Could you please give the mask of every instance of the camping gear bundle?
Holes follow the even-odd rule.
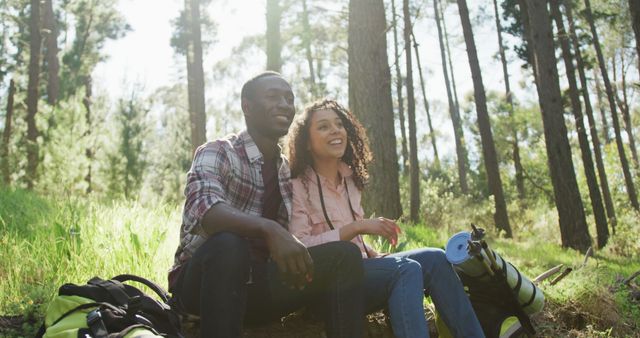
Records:
[[[133,275],[120,275],[108,280],[104,280],[95,276],[84,285],[65,284],[60,287],[58,294],[50,304],[45,315],[45,321],[35,338],[74,338],[79,337],[96,338],[119,337],[123,338],[152,337],[183,338],[180,332],[180,323],[178,315],[171,308],[168,304],[168,295],[161,287],[146,279]],[[145,285],[155,292],[160,300],[150,297],[136,287],[123,283],[128,281],[134,281]]]
[[[528,316],[540,311],[544,305],[544,296],[541,290],[514,266],[490,248],[484,239],[485,231],[472,225],[472,232],[460,232],[452,236],[448,241],[446,247],[446,257],[453,265],[456,272],[467,290],[473,307],[487,337],[518,337],[526,334],[533,335],[535,331]]]

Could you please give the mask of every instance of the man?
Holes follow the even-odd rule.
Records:
[[[251,323],[261,323],[278,318],[306,305],[319,310],[324,318],[328,337],[360,337],[362,330],[363,301],[362,288],[363,271],[361,257],[357,247],[349,242],[337,242],[308,249],[286,230],[291,213],[291,186],[288,162],[282,155],[278,142],[287,132],[295,114],[294,96],[290,86],[278,73],[265,72],[247,81],[242,88],[241,101],[247,129],[239,134],[204,144],[197,149],[187,179],[180,244],[175,255],[175,263],[170,274],[170,288],[178,304],[186,311],[200,316],[201,337],[240,337],[244,321]]]

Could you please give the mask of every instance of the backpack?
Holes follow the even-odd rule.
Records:
[[[512,290],[507,283],[503,274],[497,274],[490,279],[482,281],[475,278],[470,277],[462,272],[456,271],[466,289],[471,304],[484,333],[487,338],[514,338],[533,337],[536,333],[528,315],[523,311],[522,307],[518,302]],[[452,338],[453,336],[448,328],[436,310],[436,328],[441,338]]]
[[[58,294],[50,304],[45,314],[45,320],[35,338],[115,338],[154,337],[183,338],[180,329],[180,321],[178,315],[168,304],[168,295],[161,287],[146,279],[133,275],[124,274],[105,280],[95,276],[84,285],[64,284],[59,289]],[[146,285],[158,295],[161,301],[154,299],[135,287],[123,283],[127,281],[134,281]]]

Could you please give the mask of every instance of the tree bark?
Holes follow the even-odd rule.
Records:
[[[93,120],[91,108],[92,102],[92,78],[90,75],[85,78],[85,94],[82,101],[83,105],[85,109],[85,114],[86,130],[84,134],[85,141],[88,145],[85,149],[85,155],[87,159],[88,165],[87,172],[85,176],[85,181],[87,184],[86,193],[88,194],[92,192],[92,168],[94,157],[93,141],[90,137],[93,129]]]
[[[596,53],[608,100],[611,113],[615,136],[617,149],[618,151],[628,196],[632,206],[635,210],[640,211],[640,207],[637,196],[623,144],[615,102],[613,96],[613,90],[609,79],[600,45],[598,36],[591,10],[590,2],[589,0],[585,0],[585,15],[590,27],[593,39],[593,43]]]
[[[494,220],[498,229],[503,230],[508,238],[512,237],[512,233],[507,213],[506,206],[500,175],[498,161],[489,118],[484,87],[470,20],[466,0],[457,0],[459,12],[461,20],[474,87],[474,93],[478,124],[481,139],[484,163],[490,191],[494,198],[495,207]]]
[[[60,88],[59,81],[59,72],[58,47],[57,43],[58,31],[54,10],[53,9],[52,0],[45,0],[44,17],[43,23],[44,27],[47,31],[45,42],[46,50],[45,58],[48,72],[47,93],[47,102],[51,105],[55,105],[58,100]]]
[[[405,47],[406,69],[407,107],[408,111],[409,140],[410,196],[410,219],[416,224],[419,220],[420,198],[420,171],[417,153],[417,133],[415,111],[415,103],[412,71],[411,44],[411,36],[412,26],[408,0],[403,0],[404,36]]]
[[[571,6],[563,0],[563,7],[565,8],[569,26],[571,39],[577,63],[578,72],[581,83],[581,93],[584,101],[586,113],[590,128],[590,133],[598,172],[599,182],[602,189],[602,193],[608,218],[612,228],[612,232],[615,233],[615,228],[617,221],[614,205],[612,199],[602,155],[601,145],[594,116],[593,110],[588,89],[588,84],[585,69],[586,69],[577,38]]]
[[[418,45],[412,30],[411,35],[413,41],[413,45],[416,57],[416,61],[419,75],[421,88],[421,92],[423,97],[423,103],[425,108],[427,119],[428,124],[430,132],[430,138],[432,145],[434,153],[434,162],[436,167],[440,168],[440,161],[437,148],[435,133],[432,125],[432,121],[430,111],[429,103],[426,94],[425,83],[423,75],[422,68],[419,55]]]
[[[38,109],[38,101],[39,97],[38,93],[40,66],[41,43],[40,22],[40,0],[31,0],[30,29],[30,55],[28,75],[27,98],[27,114],[26,118],[27,126],[27,161],[26,180],[28,189],[33,189],[37,174],[37,170],[39,159],[39,151],[37,141],[38,131],[35,119]]]
[[[281,9],[279,5],[279,0],[267,0],[266,19],[267,23],[266,36],[267,46],[266,44],[267,62],[267,69],[273,71],[280,72],[282,67],[281,54],[281,48],[282,50],[280,31],[281,13]]]
[[[538,97],[541,109],[550,174],[554,191],[555,201],[558,212],[562,244],[563,247],[570,247],[585,252],[592,245],[572,161],[571,150],[564,121],[562,103],[550,20],[546,1],[526,0],[530,27],[534,68],[536,73]]]
[[[446,28],[440,17],[441,12],[438,0],[433,0],[433,3],[440,47],[442,65],[448,101],[450,117],[452,121],[456,151],[458,175],[461,191],[464,195],[468,193],[467,173],[468,169],[467,162],[467,152],[465,144],[463,131],[457,101],[457,96],[454,101],[454,96],[455,80],[450,82],[448,71],[446,53],[449,57],[449,64],[451,67],[451,61],[446,32]],[[452,79],[453,80],[453,72]]]
[[[581,103],[580,101],[573,59],[567,33],[564,27],[563,19],[560,10],[558,0],[551,0],[551,14],[556,23],[557,31],[557,36],[560,43],[567,77],[569,84],[569,93],[572,111],[575,119],[576,129],[578,136],[584,170],[587,183],[596,226],[598,247],[603,248],[608,241],[609,233],[607,222],[607,217],[602,202],[602,198],[597,180],[587,133],[585,129]]]
[[[399,63],[400,59],[397,34],[397,18],[396,13],[395,0],[391,0],[392,8],[392,13],[393,17],[392,19],[394,43],[394,54],[396,77],[396,89],[398,104],[398,112],[401,134],[401,150],[403,169],[404,171],[408,165],[409,159],[405,124],[404,105],[404,99],[402,93],[402,87],[403,81]]]
[[[384,5],[382,0],[350,0],[349,5],[348,48],[349,80],[349,103],[352,110],[359,118],[370,135],[376,135],[370,138],[374,161],[370,166],[371,178],[363,196],[364,207],[368,214],[372,213],[396,220],[402,213],[400,202],[398,179],[398,163],[391,94],[391,81],[387,55],[386,28]]]
[[[510,88],[510,83],[506,57],[502,37],[502,27],[500,21],[499,11],[498,7],[497,0],[493,0],[495,17],[496,21],[496,26],[498,37],[499,52],[501,60],[504,80],[505,82],[505,94],[509,109],[509,118],[512,123],[512,151],[515,173],[516,188],[520,199],[524,199],[525,195],[524,180],[523,169],[520,156],[518,133],[514,121],[515,117],[514,111],[513,94]]]
[[[10,79],[8,92],[5,121],[2,140],[2,147],[0,151],[0,158],[2,161],[2,175],[4,184],[8,187],[11,183],[11,171],[9,159],[10,152],[9,144],[11,136],[12,130],[12,126],[14,106],[14,96],[16,91],[14,79]]]
[[[310,75],[309,80],[312,94],[315,99],[321,96],[316,83],[314,66],[313,62],[313,58],[311,46],[312,34],[309,21],[309,14],[307,4],[307,0],[302,0],[302,4],[303,10],[302,15],[304,32],[303,33],[303,44],[305,49],[305,53],[309,70]],[[279,28],[279,22],[278,25]]]
[[[203,56],[201,34],[200,4],[199,0],[185,0],[185,7],[188,18],[189,40],[186,54],[187,58],[188,96],[192,148],[194,152],[197,147],[206,142],[206,124],[205,101],[205,89],[203,63]]]

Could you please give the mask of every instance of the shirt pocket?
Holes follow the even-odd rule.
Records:
[[[325,232],[330,231],[331,229],[323,212],[314,212],[309,215],[312,226],[312,234],[316,235]],[[328,211],[327,215],[329,219],[335,228],[342,219],[336,214]]]

